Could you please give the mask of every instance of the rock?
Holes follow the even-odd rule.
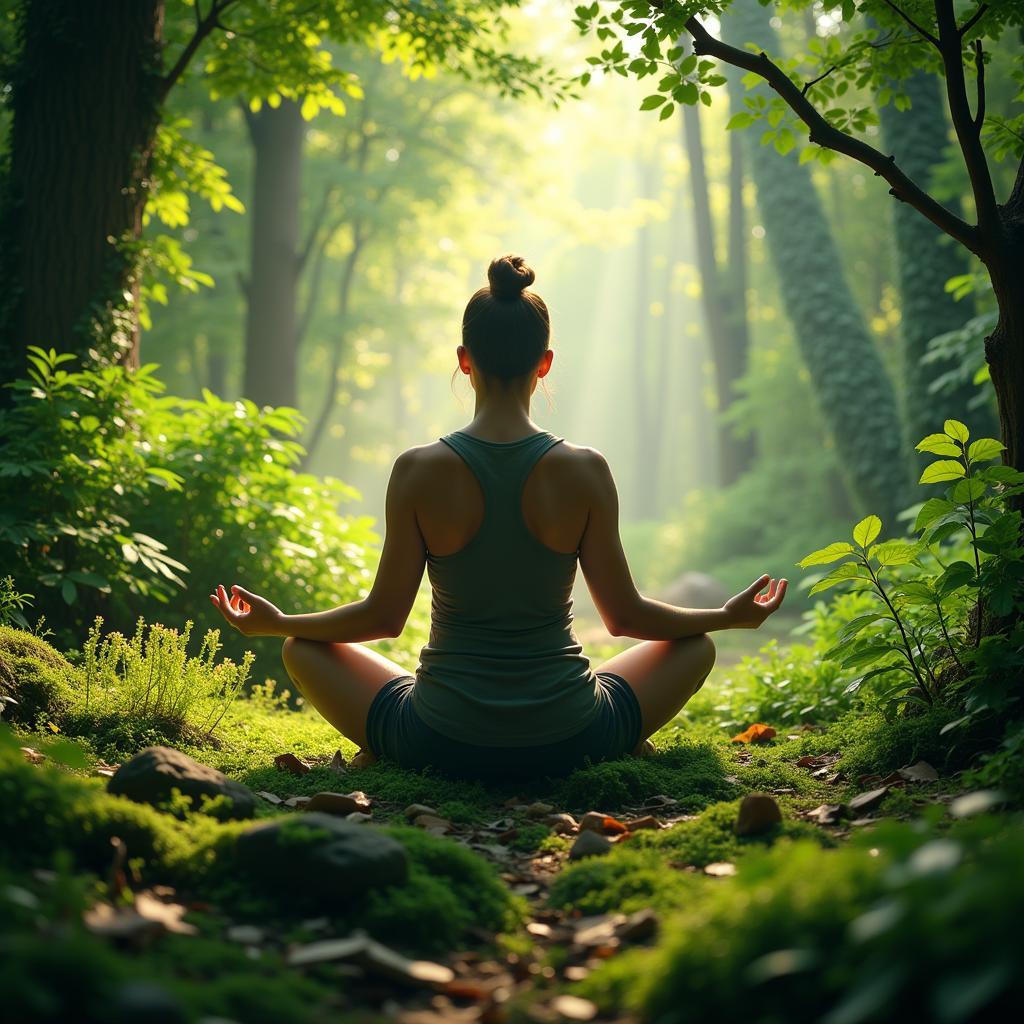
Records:
[[[688,571],[679,576],[660,593],[659,599],[673,605],[690,608],[720,608],[730,596],[719,582],[709,575],[693,571]]]
[[[928,782],[937,781],[939,776],[936,770],[932,765],[925,761],[919,761],[914,764],[907,766],[898,770],[898,774],[905,780],[911,782]]]
[[[573,834],[579,830],[579,824],[573,816],[567,813],[551,814],[544,819],[544,823],[550,826],[555,835]]]
[[[837,824],[842,816],[843,812],[843,805],[835,804],[823,804],[818,807],[808,812],[806,816],[811,820],[823,825]]]
[[[437,816],[438,812],[433,808],[422,804],[414,803],[405,808],[403,813],[406,818],[411,821],[421,815],[426,815]]]
[[[564,1020],[583,1021],[589,1021],[596,1017],[598,1010],[597,1006],[589,1000],[567,994],[563,994],[556,997],[549,1006]]]
[[[194,808],[201,809],[202,797],[227,797],[231,804],[214,810],[214,816],[220,818],[250,819],[255,813],[256,797],[246,786],[172,748],[155,745],[143,750],[121,766],[108,782],[108,791],[140,803],[158,804],[171,799],[172,789],[177,789],[190,799]]]
[[[343,794],[332,792],[322,792],[315,795],[308,802],[305,809],[310,812],[323,812],[343,816],[358,812],[366,812],[371,807],[371,802],[362,791],[356,791],[348,794]]]
[[[420,814],[413,820],[413,824],[435,834],[444,834],[452,830],[452,823],[448,820],[435,815],[427,814]]]
[[[541,802],[535,802],[528,805],[525,809],[525,814],[530,817],[540,818],[552,814],[554,807],[549,804]]]
[[[611,849],[613,844],[602,834],[589,829],[581,831],[570,850],[569,855],[569,860],[576,860],[591,856],[607,854]]]
[[[257,926],[249,924],[240,924],[229,927],[226,932],[226,937],[231,941],[251,945],[257,945],[263,942],[266,937],[266,932],[261,928]]]
[[[763,833],[782,821],[782,815],[777,803],[770,795],[762,793],[751,793],[743,798],[733,830],[737,836],[751,836]]]
[[[345,815],[345,820],[358,824],[372,820],[373,816],[372,813],[359,812],[357,811]]]
[[[287,798],[283,805],[291,809],[303,809],[309,802],[311,798],[304,795],[298,795]]]
[[[371,889],[404,882],[408,876],[408,855],[399,842],[374,828],[352,823],[325,813],[298,813],[249,829],[237,838],[238,870],[269,887],[278,895],[300,897],[321,906],[345,907],[355,897]]]
[[[616,935],[622,942],[638,942],[651,938],[657,933],[659,926],[659,920],[655,911],[651,908],[644,908],[628,916],[625,921],[616,927]]]
[[[329,769],[334,772],[340,774],[345,772],[347,765],[344,757],[340,749],[335,752],[329,765]]]
[[[584,815],[579,824],[579,829],[581,833],[585,831],[592,831],[604,834],[618,834],[627,831],[626,826],[613,817],[603,812],[591,811]]]
[[[283,802],[281,798],[275,794],[268,791],[257,791],[256,795],[267,802],[273,805],[278,805]]]
[[[713,877],[729,877],[736,875],[736,868],[734,864],[729,862],[714,862],[707,864],[704,868],[704,873]]]
[[[300,759],[294,753],[289,752],[278,755],[274,759],[274,764],[280,770],[285,771],[291,774],[300,775],[308,773],[311,769],[310,765]]]
[[[659,820],[653,816],[649,815],[638,818],[628,820],[623,823],[627,830],[632,831],[644,830],[646,829],[657,830],[661,828],[661,824]]]
[[[113,996],[108,1009],[110,1024],[140,1024],[144,1021],[148,1024],[184,1024],[189,1018],[173,996],[160,986],[148,981],[134,980],[123,983]]]

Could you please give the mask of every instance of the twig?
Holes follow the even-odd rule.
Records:
[[[916,22],[904,11],[890,0],[885,0],[885,3],[896,13],[919,35],[933,45],[937,49],[941,49],[939,40]]]

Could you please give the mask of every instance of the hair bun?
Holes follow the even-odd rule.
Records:
[[[521,293],[535,281],[535,273],[526,263],[523,257],[514,255],[508,255],[491,260],[487,273],[491,294],[498,300],[514,300],[520,297]]]

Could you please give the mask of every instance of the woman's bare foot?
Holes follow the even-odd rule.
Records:
[[[351,767],[367,767],[377,763],[377,757],[368,750],[363,748],[354,755],[349,763]]]
[[[650,757],[656,753],[656,748],[650,739],[646,739],[641,741],[635,749],[631,752],[631,756],[645,758]]]

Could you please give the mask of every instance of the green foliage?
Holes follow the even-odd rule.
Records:
[[[1008,500],[1024,491],[1024,475],[1007,466],[982,466],[1000,456],[1004,446],[992,438],[972,440],[965,424],[949,418],[941,434],[929,434],[916,448],[937,458],[921,473],[921,484],[949,483],[944,497],[931,497],[920,506],[913,529],[920,539],[877,542],[883,525],[877,516],[867,516],[853,529],[853,542],[836,542],[806,556],[800,563],[803,568],[839,564],[813,583],[812,594],[840,585],[873,596],[875,608],[851,620],[825,655],[847,669],[862,670],[846,687],[850,693],[872,679],[885,686],[882,699],[893,711],[911,703],[929,705],[949,696],[950,683],[965,694],[966,715],[957,725],[984,711],[1005,711],[1018,697],[1011,684],[1022,664],[1020,620],[983,635],[984,615],[1000,620],[1024,608],[1024,551],[1020,539],[1021,517]],[[968,543],[969,561],[957,557],[956,540]]]
[[[19,593],[15,586],[13,576],[8,576],[0,580],[0,626],[16,626],[27,631],[30,627],[23,611],[31,606],[33,595],[26,593]]]
[[[146,626],[141,617],[130,640],[118,632],[102,635],[102,620],[97,618],[84,644],[81,670],[82,688],[75,732],[103,731],[103,723],[158,722],[168,736],[190,735],[208,741],[245,684],[254,656],[248,651],[239,666],[229,659],[215,662],[220,647],[218,630],[208,630],[197,656],[190,656],[187,650],[193,625],[189,620],[182,632],[159,625]]]
[[[654,954],[638,953],[614,959],[585,982],[582,990],[606,1007],[628,1008],[668,1024],[698,1017],[717,1020],[854,1022],[906,1018],[956,1022],[1009,1011],[1023,993],[1015,961],[1020,877],[1014,866],[1024,851],[1024,828],[1018,820],[1009,826],[996,817],[959,822],[945,835],[927,823],[884,823],[838,850],[824,851],[814,842],[801,841],[744,857],[734,880],[705,882],[664,926],[665,941]]]
[[[42,719],[60,719],[75,700],[75,672],[63,656],[38,635],[9,626],[0,625],[0,716],[6,720],[29,726]]]
[[[341,517],[337,507],[357,494],[339,481],[296,472],[302,449],[295,440],[302,418],[293,409],[259,409],[251,402],[228,403],[205,391],[202,401],[158,396],[163,389],[151,365],[132,372],[118,366],[69,372],[61,365],[73,357],[34,349],[28,378],[13,381],[14,406],[0,413],[5,442],[0,459],[0,555],[20,577],[36,579],[42,587],[36,602],[52,621],[68,625],[62,635],[73,644],[98,613],[126,632],[140,612],[151,618],[173,597],[177,614],[198,622],[211,615],[208,594],[216,583],[244,582],[289,609],[305,596],[334,604],[356,599],[368,591],[371,559],[367,548],[377,540],[368,517]],[[244,640],[233,635],[224,642],[229,653],[241,660]],[[191,565],[203,566],[203,579],[185,580]]]

